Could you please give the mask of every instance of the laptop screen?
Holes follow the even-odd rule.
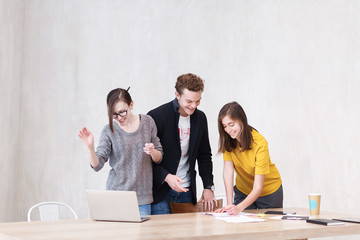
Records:
[[[89,211],[91,219],[101,221],[118,221],[141,222],[150,218],[141,218],[139,211],[137,196],[135,191],[120,191],[98,190],[86,190],[86,194],[89,208]]]

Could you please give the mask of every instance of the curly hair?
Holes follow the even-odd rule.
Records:
[[[188,90],[196,92],[200,91],[203,92],[204,88],[204,80],[200,78],[200,77],[196,75],[191,73],[187,73],[187,74],[180,75],[177,79],[177,81],[175,87],[176,91],[181,95],[182,94],[184,89],[188,89]]]

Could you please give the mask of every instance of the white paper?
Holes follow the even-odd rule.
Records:
[[[246,213],[242,212],[240,214],[234,215],[230,215],[226,212],[222,213],[216,213],[210,212],[212,213],[203,213],[206,215],[210,215],[214,217],[219,220],[222,220],[227,222],[238,223],[257,222],[262,222],[266,220],[258,218],[257,218],[257,215],[255,214]],[[248,217],[250,216],[256,216],[256,217]]]
[[[239,214],[235,215],[230,215],[226,212],[220,213],[210,212],[206,212],[202,214],[206,215],[210,215],[216,217],[227,217],[242,216],[257,216],[257,214],[253,214],[249,213],[241,212]]]
[[[270,217],[269,218],[269,219],[280,220],[282,220],[283,215],[278,216]]]

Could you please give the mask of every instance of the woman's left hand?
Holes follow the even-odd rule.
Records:
[[[225,212],[225,207],[221,207],[223,208],[219,208],[214,211],[216,213],[221,213]]]
[[[145,143],[145,147],[143,149],[146,154],[151,155],[151,153],[154,151],[155,147],[154,149],[154,144],[152,143]]]
[[[241,210],[238,205],[230,205],[226,206],[224,210],[229,214],[232,215],[236,215],[240,213],[241,211]]]

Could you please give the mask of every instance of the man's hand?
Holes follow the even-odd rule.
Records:
[[[184,188],[179,184],[185,182],[182,179],[175,175],[169,173],[166,177],[165,180],[172,189],[177,192],[186,192],[190,190],[186,188]]]
[[[214,192],[209,189],[205,189],[204,188],[203,193],[199,201],[197,202],[204,202],[204,211],[212,211],[217,207],[217,202],[214,195]]]

